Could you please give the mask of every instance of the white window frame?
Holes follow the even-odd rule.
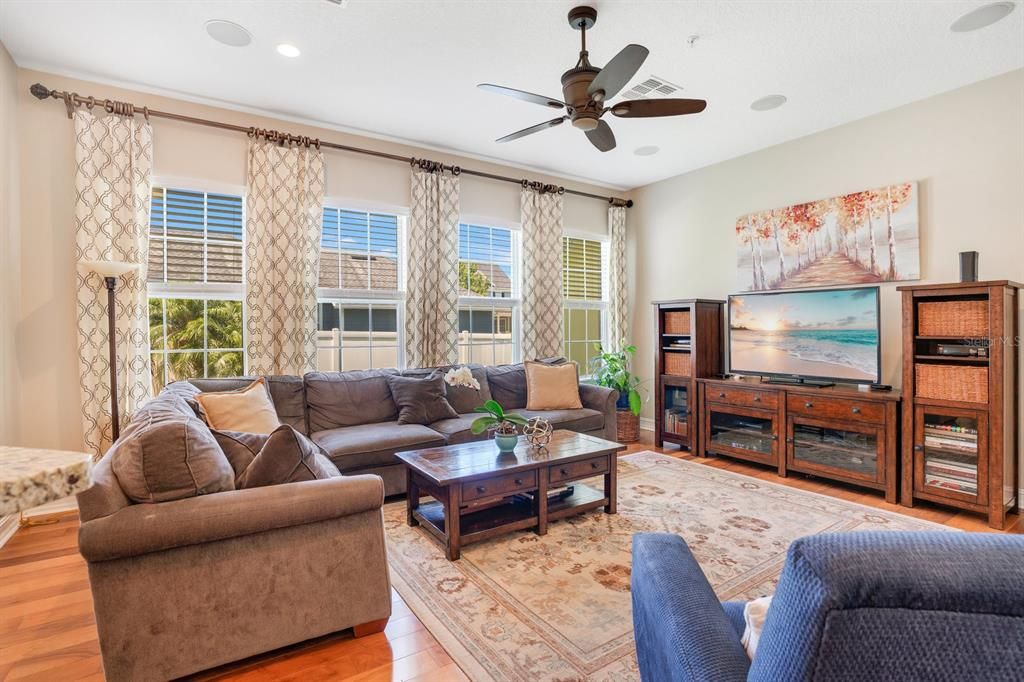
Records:
[[[566,297],[563,290],[563,314],[570,309],[587,310],[600,310],[600,341],[603,348],[608,348],[609,323],[608,314],[609,303],[610,265],[610,239],[608,235],[580,230],[564,229],[562,238],[582,239],[601,243],[601,291],[602,297],[599,301],[572,299]],[[590,378],[589,367],[580,367],[581,378]],[[563,353],[565,353],[567,340],[564,336],[564,322],[563,324]]]
[[[522,235],[521,224],[479,215],[461,214],[459,220],[459,225],[464,224],[509,230],[511,240],[511,295],[507,297],[499,297],[468,295],[458,297],[457,312],[464,308],[475,309],[507,309],[511,311],[512,325],[512,363],[521,362],[521,338],[522,334],[521,317],[522,291]],[[491,348],[495,345],[492,338]],[[466,345],[459,343],[459,347]]]
[[[392,306],[396,308],[396,332],[398,368],[403,370],[406,365],[405,338],[404,322],[406,311],[408,241],[408,228],[409,208],[340,197],[326,197],[323,203],[323,209],[347,210],[357,212],[393,215],[398,218],[398,288],[396,292],[376,291],[361,289],[351,289],[318,287],[316,297],[318,306],[322,304],[334,304],[340,307],[369,305]],[[339,367],[341,367],[340,355],[344,347],[338,346],[335,350],[339,355]],[[368,347],[372,366],[373,346],[372,341]],[[321,211],[321,233],[323,220]]]
[[[180,353],[200,352],[204,354],[204,376],[206,371],[209,352],[242,352],[243,373],[248,373],[248,359],[246,349],[245,308],[244,304],[245,248],[246,187],[200,179],[169,176],[154,177],[150,187],[157,188],[236,196],[241,197],[242,221],[242,282],[236,284],[220,282],[147,282],[147,317],[149,299],[188,299],[208,301],[215,300],[239,301],[243,303],[242,348],[210,349],[208,337],[208,310],[204,304],[204,339],[202,348],[175,351],[166,348],[166,337],[162,348],[150,350],[150,355],[163,355],[164,367],[163,385],[168,383],[169,356]],[[203,257],[204,278],[208,268],[208,230],[204,215],[204,235],[201,241],[204,245]],[[164,279],[166,279],[167,247],[166,226],[165,222],[164,245]],[[197,243],[199,238],[176,237],[169,240]],[[231,241],[214,239],[213,244],[236,244]],[[166,330],[166,303],[162,306],[163,324]],[[150,228],[147,223],[147,235]]]

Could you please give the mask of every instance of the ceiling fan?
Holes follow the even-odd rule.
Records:
[[[480,89],[557,109],[565,109],[567,113],[562,116],[518,131],[497,139],[499,143],[509,142],[559,125],[568,120],[578,129],[583,130],[592,144],[603,153],[615,149],[616,143],[611,127],[600,118],[607,112],[619,117],[628,118],[672,116],[699,113],[707,107],[705,100],[689,99],[628,100],[605,106],[634,76],[649,54],[649,50],[641,45],[631,44],[622,49],[605,67],[600,69],[590,64],[586,47],[586,31],[596,23],[597,9],[587,6],[572,8],[567,17],[572,29],[581,31],[581,49],[577,64],[561,75],[563,100],[487,83],[479,84]]]

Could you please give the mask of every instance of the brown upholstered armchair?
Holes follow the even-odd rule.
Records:
[[[371,475],[351,476],[216,493],[155,504],[132,504],[119,485],[108,455],[95,466],[94,485],[78,497],[82,523],[79,537],[80,551],[87,561],[105,672],[109,680],[149,680],[174,678],[353,626],[357,635],[382,630],[392,610],[381,510],[384,494],[381,478]]]

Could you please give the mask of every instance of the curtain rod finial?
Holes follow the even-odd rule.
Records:
[[[48,88],[39,83],[36,83],[29,87],[32,95],[41,100],[47,99],[52,95],[52,91]]]

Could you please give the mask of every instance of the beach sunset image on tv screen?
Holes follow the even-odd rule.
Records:
[[[735,373],[774,375],[796,375],[856,382],[875,382],[879,380],[878,291],[876,287],[854,289],[737,295],[729,297],[730,345],[730,370]]]

